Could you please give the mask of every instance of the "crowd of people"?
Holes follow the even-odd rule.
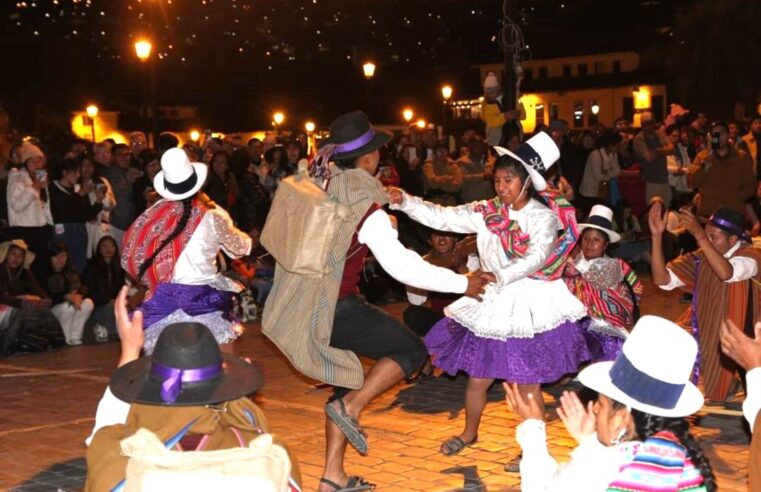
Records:
[[[375,131],[363,112],[338,117],[316,150],[302,133],[281,141],[273,135],[244,142],[237,136],[182,145],[174,135],[165,132],[151,149],[143,132],[131,132],[128,143],[75,141],[61,152],[44,152],[45,145],[28,139],[12,147],[2,178],[5,217],[0,218],[0,353],[43,351],[56,347],[122,338],[122,366],[100,403],[94,449],[107,449],[134,431],[129,411],[151,413],[150,405],[173,405],[183,399],[183,386],[128,389],[127,367],[149,369],[160,379],[207,382],[219,375],[198,375],[211,366],[202,360],[172,360],[172,344],[207,343],[227,352],[240,332],[234,296],[249,288],[264,311],[263,331],[301,372],[336,388],[325,407],[327,452],[320,490],[369,490],[373,485],[343,470],[346,446],[368,453],[368,437],[358,421],[363,408],[399,381],[434,372],[468,374],[463,431],[440,444],[440,453],[451,456],[476,443],[488,388],[497,380],[504,380],[508,403],[524,420],[516,434],[523,451],[511,467],[523,475],[523,490],[637,490],[644,480],[681,490],[716,490],[715,478],[685,419],[709,401],[724,402],[745,385],[747,421],[755,425],[759,396],[751,389],[761,357],[755,338],[761,318],[761,256],[752,241],[761,231],[761,173],[757,145],[761,135],[761,116],[751,120],[747,134],[740,126],[681,114],[664,123],[643,112],[637,130],[624,118],[574,134],[561,119],[523,135],[515,111],[502,111],[492,80],[485,101],[485,132],[469,127],[457,135],[441,135],[436,127],[390,135]],[[276,265],[277,251],[266,251],[257,240],[276,211],[274,197],[289,175],[308,173],[348,214],[329,246],[329,275],[310,279]],[[567,381],[576,374],[583,385],[599,393],[593,402],[565,393],[559,414],[579,446],[570,464],[560,468],[547,451],[541,385]],[[223,404],[249,419],[231,426],[254,435],[268,429],[260,410],[239,402],[258,387],[258,376],[239,366],[237,376],[249,382],[215,401],[208,393],[188,393],[187,405]],[[687,312],[675,323],[650,316],[640,317],[640,302],[647,288],[637,275],[645,273],[663,290],[683,289]],[[124,474],[124,456],[115,461],[94,461],[90,487],[104,479],[111,488]],[[405,292],[410,304],[401,322],[366,301],[399,298]],[[298,459],[291,454],[281,483],[299,490]],[[178,430],[190,413],[164,415]],[[377,360],[366,376],[357,355]],[[216,367],[224,356],[202,348]],[[194,427],[206,437],[223,430]],[[218,449],[236,446],[236,442],[213,441]],[[142,315],[127,318],[127,305]],[[225,383],[214,380],[209,392]]]

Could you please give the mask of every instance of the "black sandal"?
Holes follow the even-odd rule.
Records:
[[[442,443],[440,450],[441,454],[445,456],[452,456],[460,453],[464,449],[473,445],[477,442],[478,436],[475,436],[470,442],[466,442],[462,440],[459,436],[453,436]]]
[[[363,478],[359,476],[350,476],[345,487],[323,477],[319,481],[331,487],[337,492],[357,492],[369,490],[373,490],[376,486],[368,482]]]
[[[344,434],[351,445],[362,455],[366,455],[368,451],[368,445],[365,433],[355,418],[348,414],[342,399],[337,399],[339,411],[330,403],[326,404],[325,409],[326,414],[339,428]]]

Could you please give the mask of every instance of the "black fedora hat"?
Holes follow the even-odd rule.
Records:
[[[721,207],[708,219],[708,223],[732,235],[738,236],[741,239],[748,241],[749,239],[746,230],[746,222],[745,217],[741,213],[727,207]]]
[[[254,393],[262,384],[263,378],[261,372],[243,359],[220,352],[219,346],[208,328],[200,323],[176,323],[166,327],[159,336],[152,356],[146,356],[118,368],[113,375],[109,386],[113,394],[122,401],[155,405],[178,406],[193,406],[218,403],[236,399]]]
[[[330,125],[330,136],[321,142],[321,147],[328,145],[333,145],[331,160],[343,160],[361,156],[380,148],[391,140],[391,135],[385,132],[375,131],[368,117],[364,112],[358,110],[338,116]]]

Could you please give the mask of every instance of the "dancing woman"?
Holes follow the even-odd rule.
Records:
[[[607,257],[606,252],[609,245],[620,240],[620,236],[612,230],[612,210],[603,205],[595,205],[591,210],[587,223],[579,223],[581,252],[574,260],[567,263],[563,272],[563,278],[571,292],[584,304],[588,311],[588,315],[578,323],[587,342],[592,362],[615,360],[628,334],[628,329],[637,321],[639,300],[643,292],[643,287],[632,267],[622,259]]]
[[[573,206],[562,198],[545,193],[540,197],[535,193],[547,189],[542,173],[560,158],[557,146],[547,134],[539,133],[513,152],[495,147],[499,155],[494,168],[494,185],[497,197],[491,201],[475,202],[457,207],[441,207],[395,189],[390,191],[391,207],[403,211],[415,220],[435,229],[461,233],[476,233],[482,269],[496,275],[496,282],[487,286],[482,301],[461,298],[446,308],[447,317],[435,325],[424,339],[435,365],[451,375],[464,370],[470,377],[465,394],[466,424],[462,433],[445,441],[440,450],[443,455],[454,455],[476,442],[479,424],[486,401],[487,390],[496,378],[516,383],[524,398],[535,398],[541,403],[540,384],[553,382],[577,370],[580,363],[589,358],[586,345],[575,322],[586,315],[586,309],[569,291],[559,278],[563,263],[578,238]]]
[[[144,314],[146,330],[144,348],[150,354],[157,339],[164,327],[172,323],[187,321],[194,321],[207,325],[220,344],[231,343],[239,334],[240,324],[232,317],[232,296],[243,288],[238,283],[218,273],[217,256],[221,250],[235,259],[250,253],[252,239],[234,226],[228,213],[208,199],[200,190],[204,184],[208,170],[204,163],[191,163],[182,149],[170,149],[161,157],[161,171],[154,177],[154,189],[163,198],[138,217],[125,234],[122,266],[136,284],[146,289],[146,296],[138,307]]]

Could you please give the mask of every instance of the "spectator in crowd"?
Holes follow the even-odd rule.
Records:
[[[91,205],[97,203],[99,189],[105,196],[101,203],[102,208],[98,215],[92,220],[85,224],[87,232],[87,244],[86,255],[88,259],[92,257],[95,252],[97,244],[103,236],[110,235],[110,212],[115,205],[116,201],[113,191],[109,182],[106,178],[97,175],[95,163],[92,158],[88,156],[84,156],[80,161],[80,185],[81,189],[86,190]]]
[[[458,201],[459,194],[462,188],[463,182],[463,177],[462,172],[457,163],[449,158],[447,144],[440,142],[435,145],[433,157],[425,162],[423,166],[423,182],[426,199],[442,205],[455,205]]]
[[[20,167],[21,163],[21,158],[20,154],[21,144],[15,144],[10,147],[8,161],[0,166],[0,240],[8,239],[7,234],[9,225],[8,220],[8,203],[7,199],[8,193],[8,181],[11,171]]]
[[[74,270],[79,273],[83,272],[87,262],[87,249],[88,239],[86,223],[92,220],[96,220],[103,208],[102,203],[107,195],[102,187],[91,189],[79,185],[81,164],[73,159],[65,159],[60,167],[61,177],[53,182],[49,189],[51,213],[54,225],[52,239],[57,242],[62,242],[66,246],[68,253],[68,258]],[[92,190],[95,195],[95,202],[91,203],[88,194]]]
[[[597,148],[588,155],[582,182],[580,187],[578,205],[587,212],[595,203],[601,203],[610,206],[615,206],[620,198],[613,194],[618,193],[617,180],[620,173],[620,168],[618,160],[618,150],[622,141],[620,134],[613,132],[607,132],[600,137]]]
[[[588,316],[578,322],[581,331],[587,343],[593,362],[616,359],[631,327],[636,323],[639,313],[638,305],[644,289],[630,265],[623,260],[609,257],[605,253],[610,244],[618,242],[621,238],[613,229],[613,211],[603,205],[597,205],[592,208],[586,223],[579,224],[581,250],[574,260],[567,263],[563,271],[563,278],[569,289],[586,307]]]
[[[685,125],[681,127],[680,137],[680,141],[683,147],[686,148],[691,163],[701,149],[700,145],[695,143],[700,141],[700,139],[693,127],[689,125]]]
[[[622,200],[617,210],[616,219],[614,228],[621,238],[610,250],[610,257],[618,258],[632,265],[639,271],[645,271],[649,268],[650,260],[650,242],[647,240],[640,222],[632,210],[631,204],[627,200]],[[657,197],[653,200],[662,203],[661,198]]]
[[[48,174],[46,168],[46,158],[42,151],[34,144],[28,141],[23,143],[19,151],[21,167],[11,170],[8,177],[7,195],[9,236],[24,240],[30,250],[38,259],[32,266],[35,275],[43,279],[47,268],[45,256],[51,235],[50,225],[52,221],[50,210],[48,192]]]
[[[140,156],[141,168],[145,172],[133,183],[133,202],[135,205],[135,212],[138,216],[147,208],[154,204],[159,198],[153,187],[153,179],[160,169],[160,162],[157,152],[151,149],[142,151]]]
[[[262,385],[262,375],[259,369],[243,359],[221,352],[208,327],[198,323],[177,323],[169,325],[160,337],[153,355],[140,358],[144,335],[142,313],[138,311],[129,319],[126,306],[126,288],[120,294],[115,308],[121,342],[121,354],[117,368],[97,408],[95,425],[88,440],[86,492],[119,489],[129,472],[128,457],[123,454],[120,443],[143,428],[153,432],[162,442],[171,439],[172,443],[166,447],[182,451],[216,451],[238,447],[248,447],[248,443],[271,429],[264,413],[249,397]],[[266,463],[284,463],[284,469],[276,470],[268,469],[260,484],[270,490],[295,492],[301,490],[298,463],[292,455],[285,459],[287,448],[278,438],[273,441],[284,448],[279,451],[283,459]],[[196,376],[191,385],[178,377],[175,385],[170,385],[174,373],[192,370]],[[262,470],[250,460],[251,472]]]
[[[158,140],[157,150],[160,157],[168,150],[179,146],[179,139],[173,134],[169,132],[163,132],[159,135]],[[221,150],[222,144],[220,140],[216,138],[215,144],[218,144],[218,148],[213,147],[216,152]]]
[[[144,162],[140,154],[147,149],[147,139],[145,133],[141,131],[134,131],[129,134],[130,165],[130,166],[136,169],[143,170],[143,166]]]
[[[263,145],[261,140],[257,138],[251,138],[247,143],[247,152],[249,156],[251,162],[256,168],[262,163],[263,157]]]
[[[457,163],[460,168],[462,176],[462,187],[460,197],[462,203],[469,203],[474,201],[490,199],[494,196],[494,188],[492,182],[492,176],[494,161],[493,157],[489,155],[486,144],[480,140],[473,138],[469,140],[468,155],[458,159]]]
[[[761,115],[756,115],[751,122],[750,131],[745,135],[741,139],[737,146],[739,150],[742,150],[750,155],[753,166],[754,174],[757,180],[761,181],[761,165],[759,165],[759,142],[761,142]]]
[[[503,96],[499,80],[494,72],[489,72],[486,76],[483,86],[484,90],[484,98],[481,109],[481,120],[485,123],[486,141],[489,146],[501,145],[503,140],[504,131],[512,127],[517,127],[515,110],[506,110],[503,100]]]
[[[690,195],[692,191],[687,182],[687,174],[692,162],[688,149],[681,141],[682,129],[676,125],[672,125],[666,129],[666,133],[674,149],[674,153],[667,156],[667,167],[669,175],[668,181],[672,191],[672,202],[677,200],[684,195]],[[671,202],[666,205],[670,206]]]
[[[727,125],[728,129],[728,140],[730,145],[736,147],[740,142],[741,138],[743,135],[743,130],[739,122],[734,121],[730,121]]]
[[[722,322],[721,337],[721,347],[724,354],[731,358],[746,372],[745,377],[746,398],[743,404],[743,414],[749,425],[752,436],[750,447],[748,471],[748,491],[755,492],[761,489],[761,325],[756,323],[751,338],[749,330],[744,331],[730,320]]]
[[[401,181],[399,174],[396,168],[395,160],[391,152],[381,152],[381,162],[379,165],[377,174],[378,178],[385,187],[393,186],[394,187],[398,187]]]
[[[261,182],[265,189],[273,199],[277,187],[281,180],[284,174],[283,170],[286,165],[285,147],[280,144],[275,144],[264,153],[264,169],[260,168],[260,172],[264,174]]]
[[[77,138],[72,140],[68,151],[64,157],[68,159],[74,159],[78,160],[88,153],[88,142],[82,139]]]
[[[429,127],[422,132],[419,136],[419,156],[423,162],[433,159],[435,151],[435,147],[437,142],[437,134],[435,130]]]
[[[299,162],[302,159],[306,158],[306,147],[302,146],[301,141],[294,139],[290,139],[286,145],[286,162],[287,175],[292,175],[298,170]]]
[[[0,243],[0,354],[6,355],[17,351],[32,352],[45,351],[65,344],[65,338],[60,324],[51,311],[51,300],[39,284],[33,272],[28,269],[35,259],[35,255],[21,238]]]
[[[457,294],[434,292],[407,286],[407,296],[410,306],[406,308],[403,314],[403,318],[406,325],[421,337],[425,336],[433,325],[444,317],[444,308],[459,298]],[[431,248],[429,253],[423,256],[424,260],[436,266],[447,268],[457,273],[468,273],[467,261],[468,257],[465,250],[456,247],[459,236],[454,233],[434,230],[431,228],[429,242]],[[430,300],[429,306],[423,305]]]
[[[269,196],[260,181],[260,176],[257,171],[257,165],[251,160],[246,159],[241,163],[246,166],[235,175],[239,188],[239,193],[237,209],[237,218],[239,226],[244,230],[248,231],[255,229],[257,233],[261,231],[264,225],[271,204]]]
[[[103,236],[97,245],[96,254],[90,259],[83,276],[84,282],[88,295],[93,301],[95,308],[92,314],[93,330],[96,341],[103,342],[116,335],[116,325],[113,311],[114,307],[114,299],[125,282],[125,276],[120,264],[118,246],[113,238],[109,236]]]
[[[646,184],[646,202],[650,203],[654,196],[659,196],[668,204],[672,202],[671,190],[668,180],[668,171],[666,157],[674,152],[673,146],[665,135],[656,129],[656,122],[652,113],[645,112],[640,115],[642,128],[633,141],[634,149],[640,163],[644,180]]]
[[[745,209],[745,202],[755,193],[757,182],[754,176],[750,157],[729,144],[727,126],[723,123],[715,123],[711,129],[710,148],[702,151],[697,155],[688,174],[688,186],[698,189],[701,196],[701,205],[698,211],[698,215],[705,217],[722,206],[726,206],[738,212],[743,213]]]
[[[112,153],[114,161],[109,160],[107,164],[101,162],[102,166],[98,171],[100,175],[106,178],[111,185],[116,202],[110,213],[110,232],[116,243],[120,245],[125,232],[135,217],[135,209],[132,197],[132,180],[128,172],[130,161],[130,155],[129,148],[124,144],[119,144],[114,146]]]
[[[732,396],[736,367],[728,363],[719,350],[719,327],[722,320],[730,319],[738,326],[745,327],[761,320],[761,313],[757,301],[749,302],[761,298],[761,286],[759,272],[761,253],[745,240],[744,219],[741,213],[725,207],[718,209],[709,219],[704,228],[687,208],[680,213],[681,222],[690,234],[696,238],[700,250],[683,255],[666,265],[662,250],[662,237],[666,226],[659,204],[651,209],[649,218],[652,241],[652,274],[654,283],[664,290],[682,289],[693,294],[692,315],[687,318],[699,343],[701,355],[697,370],[702,380],[707,398],[721,402]]]
[[[401,148],[399,157],[396,162],[396,168],[400,178],[400,187],[410,194],[421,197],[424,193],[422,167],[417,149],[412,143],[407,143]]]
[[[99,170],[100,169],[111,166],[113,157],[112,153],[111,146],[108,142],[103,141],[98,143],[94,144],[93,149],[93,156],[98,165]]]
[[[707,115],[703,112],[699,112],[696,117],[691,124],[691,125],[695,130],[698,135],[704,135],[708,133],[709,129],[709,120]]]
[[[548,132],[560,150],[560,157],[558,170],[558,174],[564,177],[573,187],[576,195],[578,198],[578,191],[581,184],[584,173],[586,162],[586,157],[583,153],[571,140],[568,135],[568,124],[563,120],[554,120],[549,124]]]
[[[230,169],[229,160],[229,156],[224,150],[215,154],[212,163],[204,190],[211,200],[229,212],[237,202],[239,191],[237,181]]]
[[[564,392],[558,414],[577,445],[568,463],[561,467],[549,453],[541,398],[521,395],[516,386],[504,383],[508,406],[524,420],[516,429],[516,438],[523,451],[520,467],[522,491],[542,491],[559,490],[597,492],[625,490],[698,490],[713,492],[718,488],[709,462],[690,430],[690,425],[686,418],[700,410],[704,402],[702,392],[688,380],[698,352],[695,340],[678,326],[662,318],[647,315],[639,321],[624,344],[622,351],[615,361],[599,362],[582,370],[578,378],[583,385],[597,393],[596,401],[584,405],[575,393]]]
[[[754,237],[761,235],[761,181],[759,181],[755,195],[746,203],[745,214],[751,224],[750,235]]]
[[[85,326],[94,308],[93,301],[85,296],[86,290],[82,282],[80,274],[69,265],[69,255],[65,243],[57,242],[52,245],[49,253],[50,265],[50,272],[46,281],[46,289],[52,301],[52,312],[60,323],[67,345],[81,345]]]
[[[577,144],[582,152],[586,158],[596,147],[596,137],[590,130],[584,130],[576,136]]]

